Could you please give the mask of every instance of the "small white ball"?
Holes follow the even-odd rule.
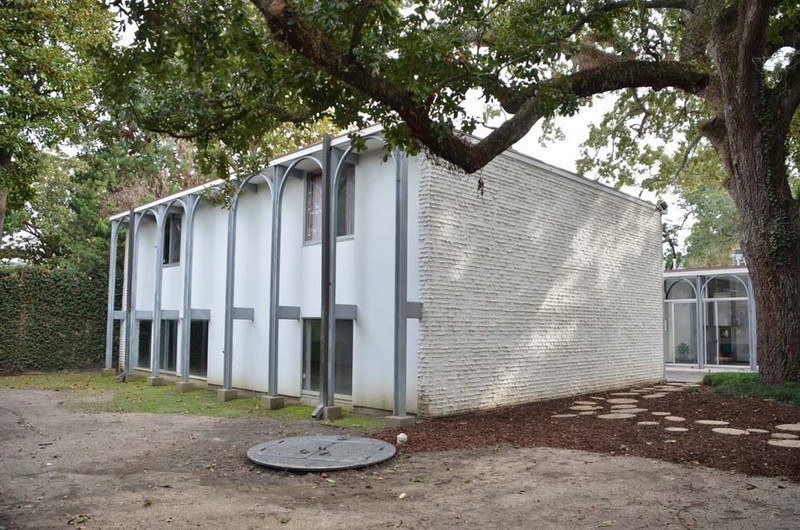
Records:
[[[401,444],[407,442],[408,438],[408,436],[404,433],[399,433],[396,438],[398,444]]]

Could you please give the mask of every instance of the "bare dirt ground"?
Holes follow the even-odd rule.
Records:
[[[248,447],[276,437],[309,433],[331,433],[331,429],[309,423],[280,424],[276,422],[174,415],[92,414],[76,412],[62,405],[63,393],[0,388],[0,527],[13,528],[276,528],[723,528],[800,528],[800,483],[780,478],[756,477],[698,466],[676,464],[640,457],[614,456],[567,449],[499,446],[454,451],[406,453],[384,464],[361,470],[329,474],[293,475],[254,467],[244,458]]]

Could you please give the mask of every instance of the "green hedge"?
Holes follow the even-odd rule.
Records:
[[[107,287],[105,278],[91,278],[74,272],[28,267],[12,270],[0,270],[0,373],[5,374],[33,371],[53,371],[57,370],[93,368],[102,366],[105,354],[106,296]]]

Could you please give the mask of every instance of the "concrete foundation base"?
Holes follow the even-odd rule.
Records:
[[[388,416],[384,417],[384,427],[390,428],[394,428],[406,426],[411,425],[415,422],[415,417],[411,416]]]
[[[217,400],[220,402],[226,402],[237,398],[238,396],[237,391],[233,389],[217,389]]]
[[[165,384],[167,382],[161,377],[157,377],[151,376],[147,378],[147,384],[150,386],[161,386]]]
[[[323,408],[323,420],[334,420],[338,419],[342,417],[342,408],[338,406],[329,406]]]
[[[105,376],[112,376],[116,375],[116,369],[112,368],[105,368],[101,370],[101,374]]]
[[[263,396],[261,400],[263,407],[267,410],[274,410],[279,409],[284,407],[285,405],[284,399],[282,397],[272,396]]]
[[[176,390],[179,392],[187,392],[195,389],[195,385],[191,382],[187,382],[179,381],[180,382],[176,382]]]

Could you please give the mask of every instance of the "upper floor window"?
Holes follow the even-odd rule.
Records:
[[[165,223],[163,245],[163,264],[175,264],[180,262],[181,242],[181,236],[182,216],[178,213],[171,213],[166,216]]]
[[[322,176],[320,172],[307,175],[306,182],[305,221],[305,241],[311,243],[321,242],[322,233]],[[337,236],[353,235],[354,231],[354,217],[355,189],[354,166],[348,165],[343,170],[338,182],[337,199]]]

